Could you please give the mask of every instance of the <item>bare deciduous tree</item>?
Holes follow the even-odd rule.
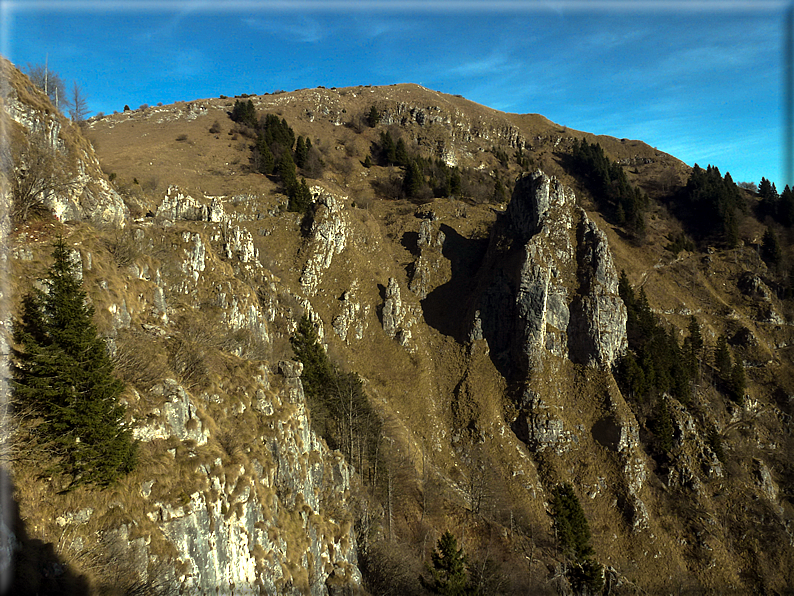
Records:
[[[45,92],[53,103],[59,110],[64,111],[69,107],[66,84],[64,80],[55,72],[49,70],[47,65],[35,64],[28,64],[24,72],[35,86]]]
[[[84,121],[89,112],[85,95],[78,83],[74,82],[71,95],[71,100],[70,115],[73,122],[79,123]]]
[[[53,147],[43,131],[37,131],[27,136],[23,144],[16,148],[12,156],[14,168],[11,184],[12,198],[11,218],[14,223],[26,221],[31,214],[46,211],[46,201],[51,195],[72,189],[77,183],[69,169],[65,158]]]

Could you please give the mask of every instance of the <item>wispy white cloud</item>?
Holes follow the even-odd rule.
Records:
[[[420,21],[414,18],[395,18],[394,16],[388,17],[382,14],[376,12],[371,14],[363,13],[354,13],[350,15],[349,24],[357,39],[372,39],[398,35],[402,36],[416,34],[420,32],[424,29]]]
[[[610,27],[592,33],[586,36],[582,40],[582,45],[596,48],[609,50],[621,47],[630,46],[637,43],[645,38],[650,34],[649,30],[645,28],[633,29],[622,29]]]
[[[522,64],[511,58],[507,53],[495,52],[485,57],[472,59],[449,69],[449,74],[458,77],[479,77],[489,75],[501,75],[506,73],[515,72],[522,68]]]
[[[260,32],[264,32],[299,43],[317,43],[326,37],[326,28],[319,19],[304,16],[297,19],[280,13],[276,13],[270,17],[259,16],[253,17],[246,17],[242,19],[243,24],[252,29]]]

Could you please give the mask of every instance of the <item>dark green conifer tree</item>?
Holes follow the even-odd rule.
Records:
[[[302,168],[306,165],[306,163],[308,156],[309,146],[307,146],[306,142],[303,136],[299,136],[296,143],[295,154],[294,160],[297,167]]]
[[[738,403],[742,403],[743,402],[746,389],[746,378],[743,364],[737,359],[731,370],[730,381],[730,386],[731,398]]]
[[[762,258],[770,267],[775,268],[783,261],[783,251],[777,237],[772,228],[767,228],[762,238],[761,255]]]
[[[312,202],[312,196],[307,184],[305,178],[302,178],[300,183],[296,183],[290,190],[289,193],[288,211],[302,213],[306,213]]]
[[[408,198],[417,196],[424,184],[424,178],[419,160],[413,159],[407,166],[405,172],[405,176],[403,180],[403,191]]]
[[[659,398],[654,427],[654,431],[656,435],[658,446],[666,453],[671,452],[673,445],[673,423],[667,399],[664,395]]]
[[[577,593],[588,594],[598,594],[603,586],[603,568],[597,561],[593,560],[594,551],[590,543],[591,534],[586,517],[572,486],[568,482],[555,486],[552,492],[552,514],[559,543],[564,554],[573,559],[574,563],[569,570],[568,576]]]
[[[728,347],[726,335],[720,335],[718,338],[714,358],[714,364],[720,376],[724,380],[729,379],[731,374],[733,364],[729,348]]]
[[[506,192],[504,187],[501,181],[497,179],[494,185],[494,190],[492,198],[493,202],[498,203],[502,203],[506,201]]]
[[[125,407],[117,401],[124,388],[123,382],[114,376],[114,366],[103,340],[99,338],[93,320],[94,308],[87,304],[81,281],[75,273],[64,239],[60,236],[55,242],[53,254],[54,262],[44,283],[45,291],[34,289],[24,298],[21,320],[14,322],[14,338],[12,380],[13,404],[40,418],[41,424],[36,427],[36,437],[52,458],[52,469],[68,477],[67,489],[82,484],[108,485],[134,468],[136,461],[136,445],[125,422]]]
[[[567,482],[554,487],[552,494],[552,513],[559,543],[562,551],[579,562],[593,555],[593,550],[590,544],[591,534],[586,517],[572,486]]]
[[[393,139],[388,131],[382,131],[380,135],[380,164],[386,166],[396,164],[396,146]]]
[[[293,159],[290,151],[286,150],[282,154],[277,166],[277,171],[281,178],[286,192],[288,196],[291,196],[294,192],[298,184],[297,177],[297,172],[296,165]]]
[[[368,126],[372,128],[376,127],[380,119],[380,113],[374,105],[371,107],[367,117],[367,122]]]
[[[250,99],[246,102],[236,101],[231,114],[231,120],[252,128],[257,128],[257,119],[256,110],[253,103]]]
[[[448,596],[462,596],[471,593],[467,569],[467,557],[462,548],[458,548],[457,539],[447,530],[439,539],[436,546],[431,555],[432,566],[428,565],[427,569],[431,576],[431,580],[421,577],[422,584],[433,593]]]
[[[407,150],[406,144],[401,137],[397,142],[395,148],[395,164],[406,168],[411,160]]]
[[[296,357],[302,362],[304,369],[301,377],[305,394],[308,400],[317,402],[321,401],[325,390],[330,385],[334,372],[330,361],[320,342],[316,329],[308,317],[304,315],[299,322],[296,333],[289,339]]]
[[[794,223],[794,191],[787,185],[781,194],[778,202],[777,213],[778,220],[784,227],[791,227]]]

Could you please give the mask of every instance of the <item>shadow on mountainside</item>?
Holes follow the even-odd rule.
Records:
[[[443,256],[449,260],[451,265],[451,279],[438,287],[427,295],[426,299],[421,302],[425,319],[428,325],[459,342],[465,341],[466,331],[465,320],[471,294],[476,288],[476,275],[488,248],[489,238],[475,239],[467,239],[448,225],[442,224],[439,229],[445,236],[442,252]]]
[[[91,592],[87,580],[68,567],[55,551],[54,545],[29,536],[24,522],[19,515],[18,505],[13,497],[13,484],[9,475],[5,469],[0,468],[0,558],[0,596],[44,596],[48,595],[69,596],[88,596]],[[10,544],[12,549],[10,562],[7,548]],[[9,531],[13,533],[13,539],[8,535]]]

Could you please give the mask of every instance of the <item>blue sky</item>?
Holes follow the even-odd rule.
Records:
[[[587,0],[499,0],[487,3],[464,0],[391,1],[311,0],[306,1],[134,0],[116,2],[83,0],[1,1],[2,53],[20,67],[45,61],[69,83],[80,83],[92,113],[199,98],[306,88],[413,82],[510,113],[539,113],[568,128],[625,138],[640,139],[691,164],[714,164],[738,181],[773,180],[781,191],[791,171],[785,165],[785,14],[791,3],[781,0],[729,1]]]

